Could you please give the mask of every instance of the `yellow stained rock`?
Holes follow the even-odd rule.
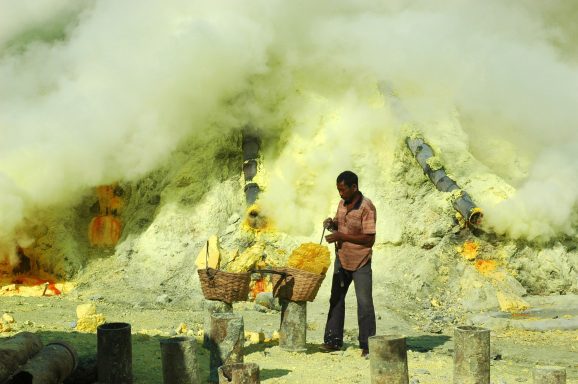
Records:
[[[508,293],[500,291],[496,293],[499,304],[501,310],[505,312],[520,312],[528,309],[530,306],[527,302],[520,297],[512,293]]]
[[[245,341],[249,342],[251,344],[256,344],[261,343],[265,341],[265,336],[263,332],[262,332],[245,331]]]
[[[484,260],[480,259],[475,262],[475,267],[479,272],[483,274],[487,274],[492,272],[496,270],[497,266],[497,265],[496,261],[492,260]]]
[[[465,259],[469,260],[473,260],[476,258],[479,246],[479,244],[473,241],[468,241],[464,242],[463,246],[459,248],[459,251]]]
[[[80,319],[87,316],[96,315],[96,305],[93,303],[89,303],[85,304],[81,304],[77,306],[76,311],[77,318]]]
[[[208,239],[208,244],[206,243],[202,248],[198,255],[195,263],[198,269],[206,269],[208,264],[209,268],[219,269],[220,263],[220,253],[218,241],[218,238],[215,234]],[[208,247],[208,256],[207,253],[207,245]],[[208,263],[206,262],[208,257]]]
[[[184,323],[180,323],[176,330],[175,330],[177,334],[186,334],[188,331],[188,326]]]
[[[232,259],[227,265],[225,269],[230,272],[240,273],[241,272],[246,272],[254,268],[259,261],[263,258],[264,254],[264,247],[261,243],[257,243],[252,246],[237,256]]]
[[[7,313],[4,313],[2,316],[2,321],[7,324],[15,322],[14,317]]]
[[[95,314],[93,315],[89,315],[78,319],[77,324],[75,329],[80,332],[88,332],[92,333],[96,332],[98,326],[105,323],[105,317],[101,314]]]
[[[290,256],[288,262],[288,266],[317,274],[325,274],[330,264],[330,253],[327,246],[315,243],[304,243],[294,250]]]
[[[9,285],[2,286],[1,290],[4,291],[8,292],[12,291],[16,291],[16,284],[7,284]]]

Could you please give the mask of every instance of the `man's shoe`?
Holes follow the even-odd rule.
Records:
[[[341,349],[341,347],[334,345],[326,343],[320,345],[320,349],[325,352],[329,352],[340,351]]]
[[[361,356],[363,358],[368,358],[369,354],[369,350],[367,349],[362,349]]]

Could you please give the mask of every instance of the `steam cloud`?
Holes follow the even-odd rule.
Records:
[[[380,152],[392,149],[399,135],[397,116],[375,89],[382,79],[392,84],[413,119],[427,127],[428,138],[439,134],[432,123],[457,112],[462,134],[449,138],[448,146],[468,148],[478,161],[518,189],[515,194],[500,204],[484,206],[488,227],[515,237],[540,238],[575,232],[574,213],[578,198],[577,163],[578,136],[578,69],[573,18],[577,8],[560,1],[536,6],[531,0],[508,4],[497,0],[480,3],[453,1],[315,1],[196,1],[184,0],[128,2],[111,0],[30,2],[4,0],[0,4],[0,31],[0,243],[12,242],[20,227],[36,208],[72,200],[89,187],[118,180],[135,179],[156,166],[187,136],[204,133],[208,125],[227,131],[249,123],[283,139],[276,153],[263,203],[283,228],[291,229],[292,223],[313,223],[331,212],[335,198],[334,180],[339,170],[362,168],[363,176],[390,164]],[[505,142],[509,151],[496,151],[495,142]]]

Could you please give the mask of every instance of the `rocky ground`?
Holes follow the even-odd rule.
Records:
[[[46,343],[57,339],[68,341],[77,349],[84,371],[82,379],[78,374],[75,383],[91,383],[90,367],[94,368],[96,352],[96,335],[94,331],[80,332],[75,328],[77,324],[76,310],[78,305],[94,303],[97,311],[107,322],[126,322],[131,324],[132,331],[134,383],[162,384],[161,357],[159,343],[161,339],[183,333],[197,339],[200,369],[203,377],[208,378],[209,352],[201,346],[202,332],[206,311],[203,300],[182,299],[150,290],[136,291],[122,285],[122,279],[111,279],[106,283],[85,277],[77,282],[77,287],[59,296],[25,297],[16,295],[2,297],[2,312],[10,315],[15,321],[6,325],[3,337],[22,331],[37,332]],[[536,329],[515,325],[516,321],[529,323],[540,319],[527,317],[518,319],[489,313],[463,318],[465,323],[490,326],[492,330],[491,381],[495,384],[532,382],[532,370],[535,364],[566,366],[569,383],[578,383],[578,327],[571,326],[564,330],[544,326],[548,321],[567,320],[569,325],[576,321],[578,296],[566,296],[548,301],[544,297],[536,298],[536,303],[550,303],[550,314],[557,313]],[[316,300],[307,306],[307,352],[294,353],[281,350],[275,340],[260,341],[248,339],[245,346],[245,362],[256,362],[260,366],[261,381],[265,383],[367,383],[370,379],[369,360],[362,358],[356,344],[357,331],[354,294],[350,295],[347,309],[345,346],[343,352],[323,353],[319,351],[327,308],[329,281],[325,280]],[[410,317],[403,308],[395,308],[380,304],[376,307],[378,319],[378,334],[399,334],[407,336],[410,383],[446,383],[452,379],[453,353],[453,324],[449,322],[437,322],[439,328],[435,329],[421,316]],[[280,312],[265,308],[252,302],[243,302],[234,304],[234,311],[242,314],[246,332],[262,332],[268,340],[279,327]],[[111,261],[101,260],[91,269],[92,273],[103,272],[105,267],[111,270]]]

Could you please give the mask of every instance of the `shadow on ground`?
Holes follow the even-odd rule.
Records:
[[[97,349],[97,333],[42,331],[37,333],[44,345],[58,341],[66,342],[74,349],[78,356],[78,367],[62,384],[91,384],[96,383],[97,367],[96,363]],[[160,341],[166,338],[161,336],[152,336],[144,334],[132,334],[132,370],[133,382],[141,384],[157,384],[163,382],[162,371],[162,359],[160,347]],[[197,343],[197,360],[199,368],[199,374],[202,379],[207,379],[209,375],[209,351],[201,347],[201,343]],[[277,376],[280,372],[273,372]]]
[[[451,337],[444,335],[420,335],[422,336],[407,337],[406,341],[408,350],[411,350],[415,352],[426,352],[431,351],[435,348],[440,346],[446,343]]]

